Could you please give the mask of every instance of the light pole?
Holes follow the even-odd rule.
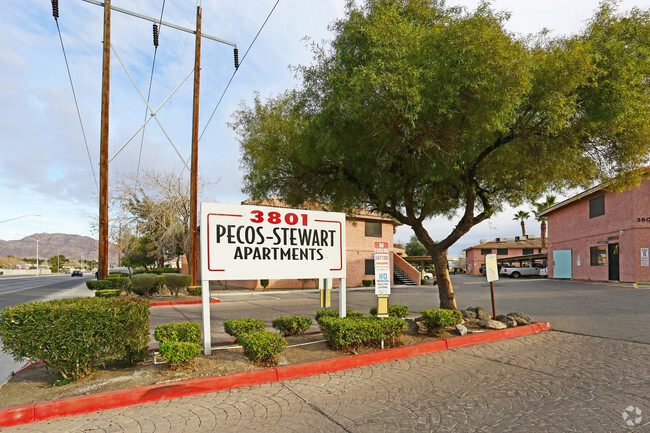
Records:
[[[0,221],[0,223],[2,223],[14,220],[21,218],[30,217],[40,217],[43,215],[24,215],[20,216],[12,218],[6,220]]]
[[[27,237],[30,238],[36,241],[36,275],[37,277],[40,276],[39,261],[39,243],[40,239],[37,239],[30,236]]]

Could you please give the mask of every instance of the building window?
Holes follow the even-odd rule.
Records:
[[[501,248],[497,249],[497,255],[508,255],[508,249],[506,248]]]
[[[382,236],[382,223],[380,222],[372,222],[366,221],[365,224],[365,236],[368,237],[377,237],[381,238]]]
[[[365,275],[373,275],[375,274],[374,265],[374,260],[372,259],[366,259],[365,262]]]
[[[524,248],[522,252],[523,256],[524,255],[534,254],[534,249],[532,248]]]
[[[602,195],[589,200],[589,218],[594,218],[605,214],[605,208],[604,195]]]
[[[606,250],[606,246],[595,246],[590,248],[590,262],[591,266],[602,266],[606,265],[606,256],[607,252]]]
[[[485,255],[490,254],[492,253],[492,249],[481,249],[481,255]]]

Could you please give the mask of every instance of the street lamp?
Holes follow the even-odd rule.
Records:
[[[24,215],[20,216],[12,218],[6,220],[0,221],[0,223],[2,223],[14,220],[21,218],[30,217],[40,217],[43,215]]]
[[[39,260],[39,243],[40,239],[37,239],[30,236],[27,236],[27,238],[30,238],[36,241],[36,271],[37,269],[36,275],[37,277],[40,276],[40,272],[39,265],[40,265]]]

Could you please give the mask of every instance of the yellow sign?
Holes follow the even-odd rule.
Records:
[[[377,317],[381,318],[388,317],[389,317],[388,302],[389,297],[386,295],[378,295],[377,298]]]

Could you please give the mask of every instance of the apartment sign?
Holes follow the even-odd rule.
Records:
[[[341,213],[252,205],[201,203],[201,280],[295,279],[308,278],[344,278],[346,274],[345,241],[345,214]]]
[[[375,295],[390,295],[390,274],[391,276],[390,267],[389,243],[386,241],[374,241],[374,255],[375,281]]]
[[[650,249],[648,248],[642,248],[640,249],[641,255],[641,266],[646,267],[650,266]]]

